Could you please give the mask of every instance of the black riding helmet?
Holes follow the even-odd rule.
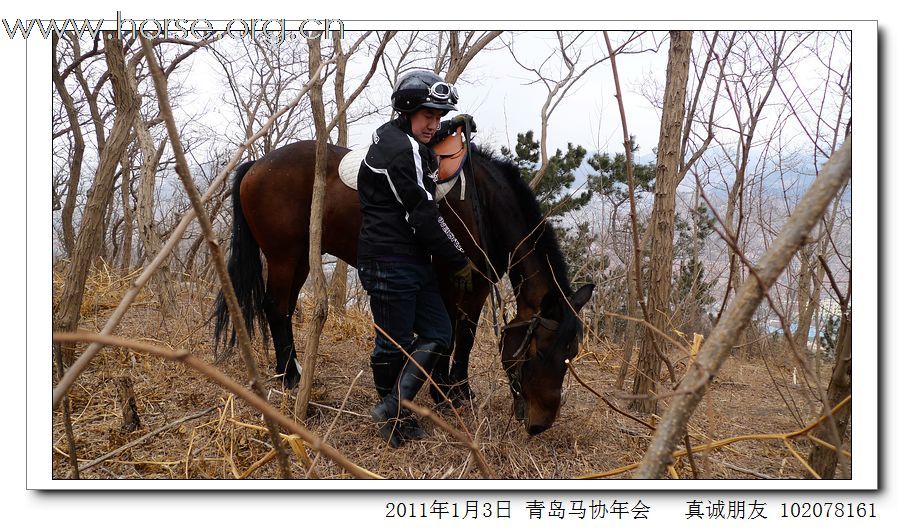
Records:
[[[456,88],[451,84],[446,82],[438,75],[428,70],[416,70],[405,74],[399,79],[394,87],[391,99],[393,109],[403,114],[413,113],[421,107],[443,110],[447,112],[451,110],[457,110],[455,106],[458,100],[458,94]]]

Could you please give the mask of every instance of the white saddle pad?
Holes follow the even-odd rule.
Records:
[[[341,160],[339,166],[339,177],[343,183],[352,189],[357,190],[357,184],[358,174],[361,164],[369,150],[369,146],[353,150],[346,154]],[[464,170],[459,175],[459,176],[441,184],[437,184],[435,201],[439,201],[452,189],[459,177],[464,179]],[[464,200],[464,181],[460,200]]]
[[[339,166],[339,175],[342,182],[351,188],[357,190],[357,179],[360,166],[366,155],[370,146],[365,147],[353,150],[346,154],[341,160]]]

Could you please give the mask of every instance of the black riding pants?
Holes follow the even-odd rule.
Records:
[[[437,279],[432,266],[427,262],[368,260],[359,260],[358,273],[362,284],[369,294],[374,323],[410,353],[416,339],[433,342],[442,350],[448,349],[452,339],[452,329],[449,317],[439,291]],[[371,356],[372,366],[376,364],[389,364],[404,365],[405,355],[380,330],[376,329],[375,346]]]

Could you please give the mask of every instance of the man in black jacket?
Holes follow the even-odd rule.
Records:
[[[460,115],[448,122],[440,123],[440,118],[455,107],[458,97],[456,88],[431,71],[417,70],[403,75],[393,89],[392,104],[399,117],[379,127],[373,135],[372,144],[359,170],[358,191],[363,218],[358,247],[358,272],[363,286],[368,292],[376,330],[375,347],[370,358],[375,386],[382,400],[371,412],[382,437],[394,448],[409,440],[422,438],[426,435],[416,420],[400,403],[404,399],[413,400],[436,363],[439,353],[449,348],[452,337],[451,323],[439,291],[437,279],[431,263],[432,259],[442,260],[456,270],[454,277],[457,288],[470,291],[472,285],[471,265],[460,244],[439,213],[434,198],[437,175],[437,159],[429,147],[460,125],[473,121],[469,115]],[[409,353],[410,358],[400,351],[396,344]]]

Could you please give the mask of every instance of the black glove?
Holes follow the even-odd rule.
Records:
[[[456,116],[450,120],[450,125],[453,130],[459,127],[464,127],[466,123],[469,124],[470,130],[472,133],[477,131],[477,127],[474,121],[473,117],[468,114],[461,114]]]
[[[453,282],[456,288],[460,291],[470,292],[473,290],[472,269],[472,265],[469,259],[467,265],[453,274]]]

